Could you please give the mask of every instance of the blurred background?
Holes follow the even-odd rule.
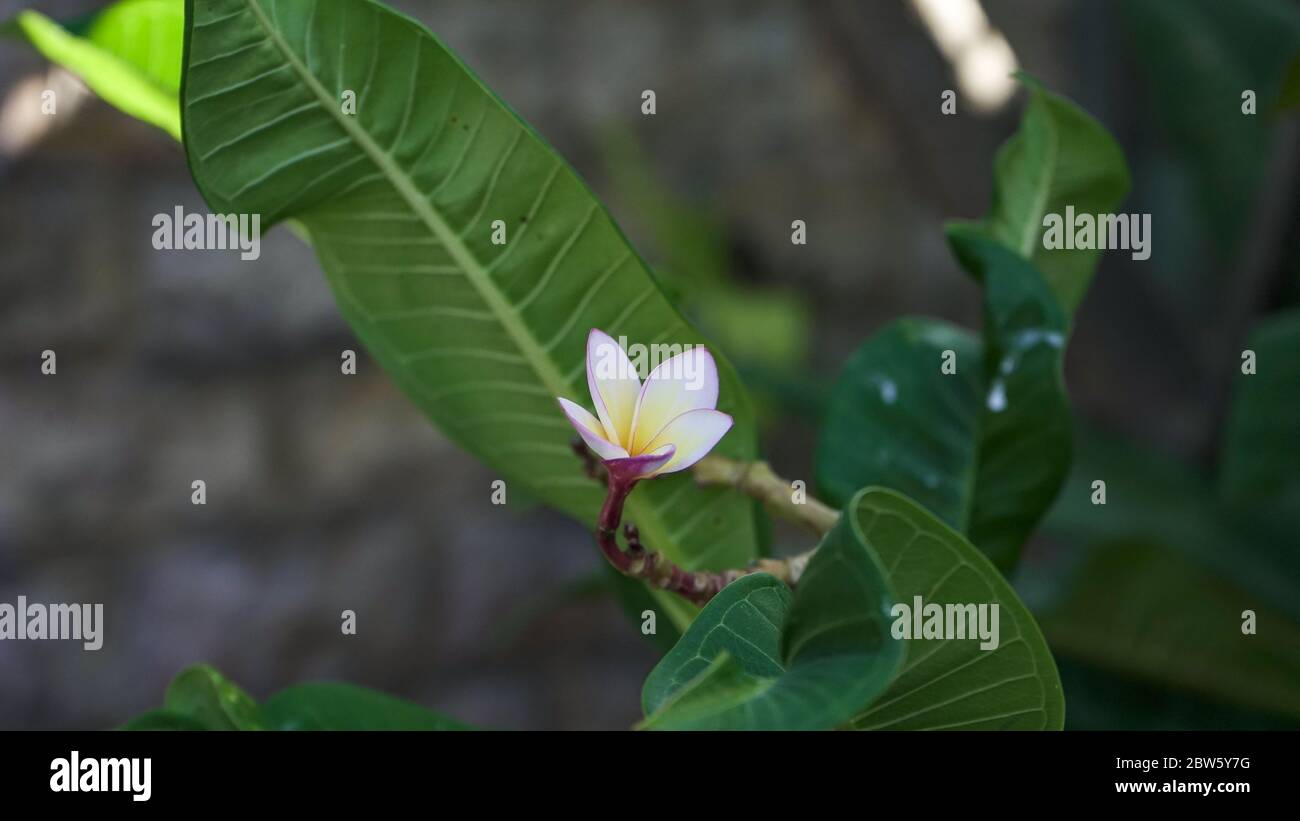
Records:
[[[1125,211],[1153,213],[1154,251],[1145,263],[1108,253],[1077,317],[1065,373],[1079,430],[1075,470],[1014,581],[1042,620],[1064,675],[1068,727],[1291,727],[1300,718],[1300,409],[1283,396],[1267,505],[1221,505],[1216,492],[1242,351],[1255,328],[1300,302],[1300,150],[1295,119],[1277,111],[1300,52],[1300,7],[1288,0],[829,0],[814,3],[597,0],[391,2],[425,23],[566,157],[605,201],[688,313],[739,366],[761,407],[768,458],[783,476],[808,479],[823,397],[851,351],[891,318],[923,313],[979,328],[979,291],[953,261],[940,230],[945,218],[981,216],[988,207],[995,149],[1015,130],[1023,97],[1006,76],[1021,67],[1098,118],[1124,146],[1134,183]],[[104,602],[104,649],[85,653],[76,642],[0,642],[0,728],[108,728],[159,702],[167,682],[185,664],[208,660],[259,698],[299,680],[342,679],[395,693],[474,724],[515,728],[625,728],[638,719],[640,685],[661,651],[627,620],[586,527],[514,497],[506,514],[489,502],[493,473],[438,434],[368,359],[339,316],[311,251],[281,227],[264,236],[261,260],[152,250],[153,214],[205,210],[174,140],[102,103],[16,37],[0,38],[0,602]],[[15,113],[27,93],[66,88],[53,128],[36,128]],[[0,2],[0,20],[29,5],[60,21],[95,11],[99,2]],[[1259,635],[1240,636],[1238,610],[1259,612]],[[1092,479],[1110,482],[1107,506],[1088,503]],[[360,353],[357,376],[340,375],[340,351]],[[777,551],[807,547],[797,533],[778,530]],[[807,221],[808,245],[789,243],[791,220]],[[58,375],[40,374],[42,350],[57,351]],[[207,506],[191,505],[191,481],[207,481]],[[957,90],[957,115],[939,113],[943,90]],[[641,116],[642,90],[657,92],[657,115]],[[340,634],[342,610],[357,613],[357,636]],[[1242,90],[1256,91],[1259,114],[1241,114]],[[1285,360],[1300,386],[1299,348]]]

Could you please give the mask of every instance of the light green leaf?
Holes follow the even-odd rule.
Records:
[[[1156,544],[1137,541],[1105,543],[1092,549],[1072,580],[1063,601],[1041,617],[1041,623],[1055,651],[1107,670],[1116,671],[1230,703],[1300,719],[1300,627],[1260,599]],[[1243,616],[1246,609],[1255,612],[1255,635],[1242,634]]]
[[[906,319],[893,324],[865,343],[848,363],[833,394],[818,450],[818,480],[830,503],[842,505],[855,488],[872,485],[892,487],[912,497],[952,527],[964,533],[1002,569],[1012,568],[1026,539],[1050,505],[1067,473],[1072,432],[1061,370],[1068,320],[1039,273],[1021,257],[970,228],[955,226],[948,231],[954,250],[985,288],[985,345],[958,328],[933,320]],[[955,353],[956,374],[941,371],[945,350]]]
[[[184,23],[184,4],[182,0],[122,0],[102,10],[70,31],[36,11],[22,11],[17,18],[19,27],[32,44],[51,61],[68,69],[79,77],[100,97],[123,112],[154,125],[180,140],[181,130],[178,103]]]
[[[903,646],[889,632],[891,596],[884,574],[854,515],[845,515],[824,538],[807,567],[793,596],[782,582],[767,574],[755,574],[733,582],[710,602],[674,648],[649,675],[643,691],[643,705],[648,717],[642,726],[653,729],[824,729],[840,726],[889,684],[903,659]]]
[[[265,729],[266,725],[259,706],[248,694],[209,665],[197,664],[184,670],[173,679],[166,692],[163,709],[172,715],[188,717],[208,730],[250,730]]]
[[[996,159],[993,199],[988,216],[979,225],[987,234],[1032,263],[1046,278],[1068,315],[1073,313],[1086,292],[1101,252],[1097,250],[1046,249],[1043,242],[1044,216],[1057,213],[1064,219],[1067,206],[1072,206],[1075,214],[1110,214],[1121,205],[1131,185],[1122,150],[1103,126],[1072,102],[1045,90],[1036,80],[1020,75],[1029,90],[1029,99],[1018,132],[1003,145]]]
[[[399,385],[444,431],[513,482],[583,521],[594,522],[604,491],[585,477],[569,445],[573,433],[554,398],[586,399],[585,339],[593,326],[634,343],[704,343],[668,300],[600,203],[561,158],[428,31],[414,21],[369,0],[274,2],[267,0],[190,1],[181,110],[191,171],[206,200],[219,213],[261,213],[264,225],[296,217],[309,234],[343,313],[358,336]],[[688,568],[737,566],[757,555],[757,507],[735,493],[697,490],[687,475],[647,481],[628,502],[627,513],[647,544]],[[755,428],[747,399],[733,369],[719,356],[722,385],[719,408],[735,416],[736,424],[717,450],[744,460],[756,456]],[[506,245],[491,241],[496,219],[506,226]],[[348,91],[355,92],[356,115],[342,109]]]
[[[1290,512],[1300,518],[1300,311],[1291,311],[1268,318],[1256,326],[1245,347],[1255,353],[1255,373],[1247,374],[1238,372],[1236,393],[1229,415],[1221,460],[1220,492],[1232,504],[1245,508],[1269,507]]]
[[[1034,619],[996,568],[964,538],[907,498],[887,489],[867,489],[858,497],[855,508],[863,537],[873,546],[887,571],[897,601],[910,604],[920,595],[925,604],[997,604],[999,609],[999,643],[996,649],[981,650],[979,641],[911,638],[908,642],[906,663],[888,690],[853,720],[860,729],[1061,729],[1064,718],[1064,702],[1055,663]]]
[[[461,723],[407,701],[376,691],[344,683],[310,683],[292,686],[270,697],[263,705],[264,720],[270,729],[283,730],[401,730],[440,731],[473,729]]]

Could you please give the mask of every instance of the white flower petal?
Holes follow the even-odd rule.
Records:
[[[696,346],[663,362],[650,373],[637,398],[631,441],[624,440],[630,453],[643,452],[670,421],[689,411],[716,408],[719,388],[718,372],[714,359],[704,347]]]
[[[589,391],[607,439],[616,444],[626,446],[630,441],[630,433],[641,382],[634,366],[618,342],[603,332],[593,328],[588,337],[586,362]]]
[[[579,405],[561,397],[558,400],[567,418],[590,449],[602,460],[626,458],[628,455],[625,449],[606,440],[599,420]]]
[[[655,475],[670,473],[689,468],[706,455],[734,424],[731,415],[710,409],[697,409],[681,414],[672,420],[649,445],[649,449],[657,449],[666,444],[673,444],[676,449],[674,456],[655,471]]]

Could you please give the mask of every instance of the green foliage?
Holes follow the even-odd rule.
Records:
[[[1046,91],[1038,82],[1022,74],[1021,78],[1029,89],[1029,99],[1018,132],[1002,146],[996,159],[993,200],[988,215],[979,226],[987,235],[1031,262],[1041,272],[1067,312],[1072,315],[1087,290],[1100,255],[1100,250],[1046,249],[1042,240],[1044,215],[1063,214],[1069,205],[1078,213],[1098,214],[1115,212],[1129,191],[1129,176],[1122,150],[1102,125],[1069,100]]]
[[[671,653],[665,656],[646,681],[642,701],[650,728],[807,729],[851,724],[862,729],[987,728],[1060,729],[1064,714],[1060,683],[1049,651],[1032,617],[999,572],[970,543],[907,498],[887,489],[869,488],[856,495],[835,528],[822,540],[794,594],[773,577],[758,573],[731,584],[708,605]],[[903,644],[890,633],[889,601],[912,603],[914,595],[935,604],[997,603],[1000,614],[1000,644],[996,649],[982,650],[978,641],[910,638],[904,663]]]
[[[958,227],[949,232],[954,249],[985,286],[984,343],[966,332],[935,320],[908,319],[892,324],[864,344],[848,363],[832,398],[818,453],[819,483],[832,502],[846,498],[857,487],[875,483],[893,487],[915,498],[948,524],[965,533],[1003,569],[1013,566],[1024,541],[1053,499],[1068,468],[1070,448],[1069,417],[1061,371],[1067,320],[1040,275],[1021,257],[974,232]],[[941,371],[945,350],[955,353],[955,374]]]
[[[413,704],[384,694],[347,684],[315,683],[296,685],[273,695],[261,706],[239,687],[209,665],[199,664],[182,670],[168,687],[163,706],[140,715],[123,725],[123,730],[461,730],[469,727]]]
[[[1024,541],[1050,505],[1068,471],[1071,441],[1069,414],[1061,370],[1071,314],[1086,291],[1098,258],[1096,251],[1046,250],[1041,242],[1043,217],[1072,205],[1081,213],[1105,213],[1118,205],[1128,190],[1128,175],[1121,151],[1103,127],[1077,107],[1026,79],[1031,96],[1019,130],[999,151],[992,209],[983,223],[951,223],[946,231],[956,257],[984,288],[983,340],[938,321],[911,318],[889,326],[864,344],[848,362],[833,393],[819,444],[817,474],[820,486],[832,502],[842,502],[859,487],[878,483],[907,493],[971,539],[1004,570],[1014,567]],[[943,372],[945,350],[955,354],[955,371]]]
[[[1257,508],[1261,505],[1289,512],[1292,520],[1300,520],[1300,472],[1296,464],[1300,455],[1300,309],[1268,318],[1256,327],[1246,345],[1256,356],[1255,373],[1238,373],[1236,395],[1228,421],[1221,459],[1220,494],[1238,508]]]
[[[926,604],[996,603],[999,609],[1000,639],[997,649],[981,650],[979,641],[912,637],[908,642],[907,661],[887,691],[853,720],[858,729],[1062,729],[1065,711],[1061,685],[1052,655],[1035,620],[998,570],[971,543],[909,499],[890,490],[865,490],[856,508],[864,539],[875,547],[881,564],[889,569],[889,579],[896,601],[910,603],[919,595]]]
[[[1254,201],[1266,171],[1272,141],[1267,114],[1282,90],[1286,65],[1300,47],[1300,9],[1285,0],[1236,0],[1229,4],[1216,0],[1132,0],[1115,6],[1133,44],[1132,52],[1150,87],[1149,102],[1158,115],[1160,125],[1192,183],[1200,230],[1213,237],[1212,249],[1219,260],[1229,259],[1243,239],[1245,227],[1254,212]],[[1242,93],[1248,89],[1256,92],[1257,116],[1242,115]],[[1186,288],[1185,274],[1179,269],[1176,287]]]
[[[846,515],[821,541],[793,594],[782,582],[767,574],[754,574],[732,583],[710,602],[676,645],[652,671],[643,689],[644,727],[658,729],[824,729],[841,725],[890,683],[904,656],[903,644],[889,633],[891,596],[884,569],[862,533],[857,515]]]
[[[296,217],[309,234],[346,320],[401,388],[449,435],[514,483],[585,522],[595,521],[603,490],[584,476],[568,443],[573,434],[554,397],[585,398],[585,339],[593,326],[643,344],[705,343],[671,304],[599,202],[561,158],[422,26],[372,2],[270,4],[222,0],[191,5],[182,109],[190,167],[204,198],[218,212],[261,213],[267,223]],[[723,490],[689,493],[691,477],[678,475],[648,484],[629,500],[628,515],[649,543],[687,567],[741,565],[758,554],[755,505]],[[719,357],[722,385],[719,406],[737,421],[717,450],[740,459],[756,456],[754,422],[744,390],[731,367]],[[355,116],[342,110],[343,94],[352,89],[359,101]],[[498,218],[507,228],[505,245],[491,241]]]
[[[1122,670],[1139,678],[1159,680],[1180,689],[1300,720],[1300,627],[1264,601],[1157,544],[1138,542],[1101,543],[1088,551],[1086,560],[1071,578],[1065,596],[1040,619],[1054,649],[1072,657],[1085,659],[1103,669]],[[1242,635],[1243,613],[1255,612],[1255,635]]]
[[[50,60],[74,72],[100,97],[131,116],[156,126],[179,140],[181,135],[178,103],[184,18],[183,0],[120,0],[76,25],[66,28],[33,10],[22,11],[17,18],[18,26],[34,46]]]

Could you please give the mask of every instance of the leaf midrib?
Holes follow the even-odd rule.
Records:
[[[1059,157],[1059,136],[1050,111],[1046,111],[1046,102],[1039,99],[1044,106],[1048,128],[1049,139],[1047,144],[1048,154],[1046,165],[1047,171],[1042,177],[1043,182],[1034,196],[1034,204],[1028,216],[1021,242],[1021,256],[1030,260],[1034,260],[1036,240],[1041,236],[1038,231],[1040,227],[1049,192],[1054,181]]]
[[[333,104],[333,98],[283,39],[255,0],[245,0],[245,5],[250,9],[271,42],[307,87],[316,97],[321,106],[371,159],[412,209],[439,239],[501,323],[551,393],[557,396],[572,391],[572,387],[545,354],[539,342],[492,283],[486,268],[464,244],[461,238],[434,209],[389,153],[381,149],[355,119],[342,113],[341,109]]]
[[[556,397],[574,393],[573,387],[548,357],[543,347],[492,283],[487,270],[422,195],[409,177],[354,119],[344,114],[334,103],[333,98],[281,36],[255,0],[243,0],[269,40],[325,110],[371,159],[413,210],[438,238],[512,338],[548,390]],[[658,510],[643,497],[630,497],[626,504],[650,544],[655,544],[679,561],[683,559]]]

